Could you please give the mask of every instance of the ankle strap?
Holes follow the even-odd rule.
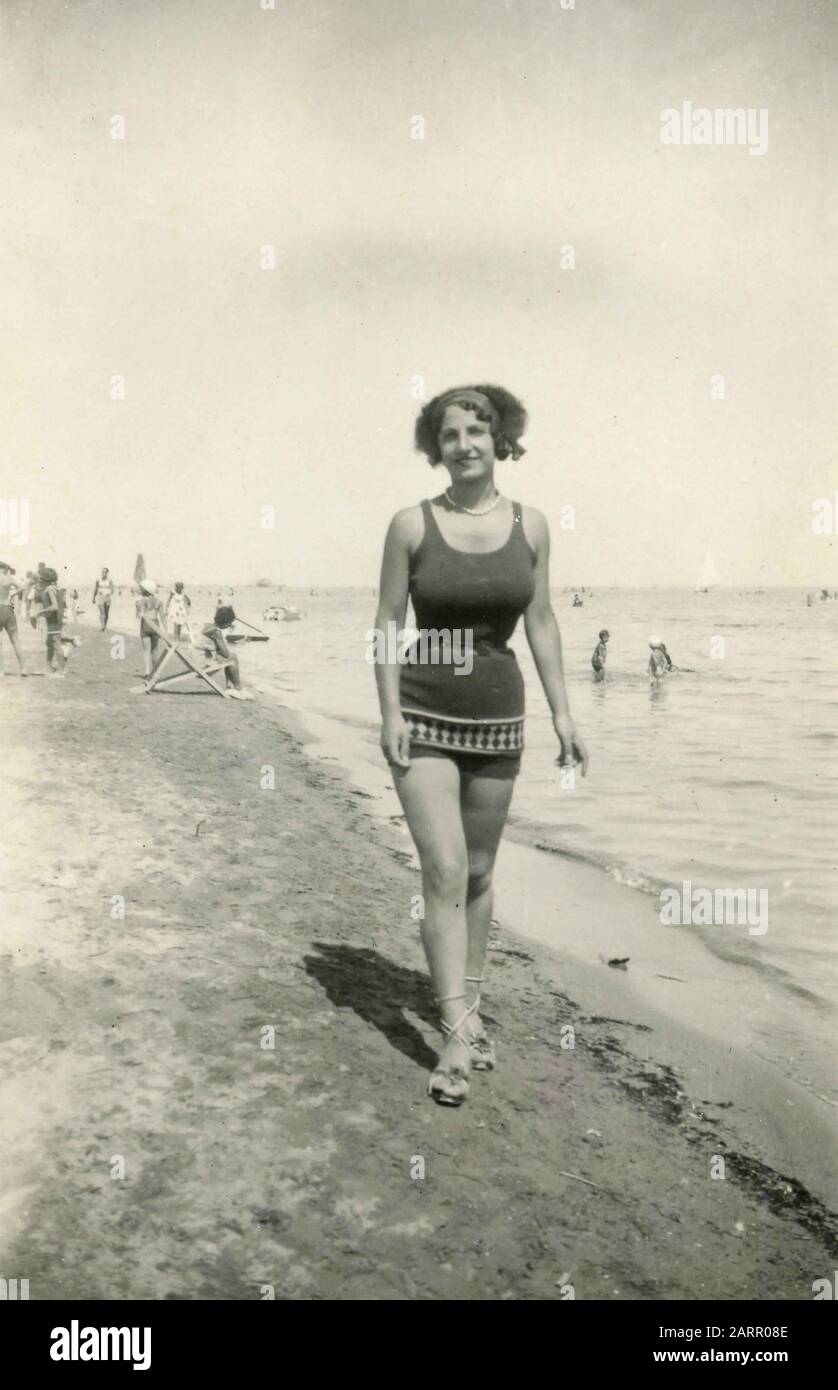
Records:
[[[469,1038],[463,1037],[461,1030],[463,1026],[475,1011],[477,1005],[472,1005],[467,1007],[455,1024],[450,1025],[440,1018],[440,1027],[444,1035],[450,1039],[454,1039],[470,1050],[471,1043]],[[463,996],[452,996],[455,998]]]
[[[465,976],[465,981],[468,982],[481,983],[485,977],[482,975],[478,976]]]
[[[465,999],[466,997],[465,993],[457,993],[452,995],[437,997],[437,1003],[449,1002],[458,999]]]

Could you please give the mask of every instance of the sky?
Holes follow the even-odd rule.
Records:
[[[836,536],[813,532],[813,505],[838,496],[835,442],[836,356],[834,117],[838,6],[824,0],[574,0],[337,0],[159,0],[1,0],[3,400],[0,422],[0,556],[25,569],[42,558],[80,585],[105,565],[126,582],[141,550],[149,573],[167,581],[248,583],[262,576],[291,585],[375,585],[389,516],[448,483],[411,446],[418,397],[470,381],[496,381],[522,397],[530,415],[526,457],[498,467],[501,491],[543,510],[552,526],[554,584],[693,584],[709,547],[722,583],[838,585]],[[661,143],[661,112],[684,106],[767,111],[768,147]]]

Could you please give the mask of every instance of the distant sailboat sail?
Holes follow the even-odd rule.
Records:
[[[706,592],[712,587],[719,584],[720,580],[718,574],[712,554],[709,548],[708,548],[696,586],[696,592]]]

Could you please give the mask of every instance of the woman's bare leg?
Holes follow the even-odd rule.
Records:
[[[226,669],[227,683],[237,690],[241,689],[240,669],[238,659],[230,654],[231,665]]]
[[[9,638],[16,655],[22,675],[27,675],[25,659],[17,629],[15,628],[8,632]]]
[[[415,758],[408,769],[392,768],[396,788],[420,859],[423,880],[424,912],[421,933],[435,995],[440,999],[440,1015],[450,1027],[464,1014],[467,939],[466,906],[468,859],[460,805],[460,773],[453,760],[445,758]],[[467,1050],[450,1038],[443,1049],[442,1057],[469,1069]]]
[[[467,977],[482,977],[484,973],[488,937],[492,914],[493,898],[492,881],[495,858],[507,818],[515,780],[465,775],[461,793],[461,813],[468,854],[467,917]],[[468,1004],[474,1003],[481,986],[472,980],[466,984]],[[480,1030],[479,1017],[474,1014],[471,1027],[475,1033]]]

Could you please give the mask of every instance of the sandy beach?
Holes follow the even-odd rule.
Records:
[[[4,1272],[29,1279],[31,1299],[551,1300],[812,1299],[812,1283],[835,1269],[838,1227],[818,1178],[786,1166],[792,1134],[818,1122],[791,1104],[771,1075],[720,1057],[718,1044],[667,1026],[618,970],[572,970],[557,952],[514,931],[515,845],[505,846],[484,1011],[498,1044],[499,1070],[473,1078],[471,1100],[460,1111],[437,1108],[424,1094],[439,1035],[411,903],[421,887],[405,853],[339,773],[305,755],[294,719],[277,701],[238,705],[203,694],[136,696],[140,643],[130,636],[125,661],[112,660],[108,638],[88,627],[64,681],[20,680],[7,646],[1,693],[4,704],[3,933],[0,960],[0,1028],[6,1065],[0,1085],[0,1246]],[[594,876],[567,867],[567,900],[577,918],[602,910]],[[627,894],[610,904],[632,931]],[[723,1081],[709,1097],[702,1083],[710,1067]]]

